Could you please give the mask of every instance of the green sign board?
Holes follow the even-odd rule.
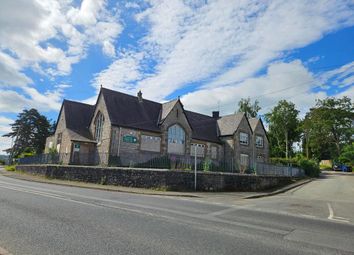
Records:
[[[126,135],[124,136],[123,137],[123,142],[130,143],[137,143],[138,141],[137,137],[136,137],[132,135]]]

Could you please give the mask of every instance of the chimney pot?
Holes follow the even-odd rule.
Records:
[[[213,111],[212,114],[213,118],[218,119],[219,117],[219,111]]]
[[[143,102],[142,93],[140,89],[139,92],[137,94],[138,99],[140,103]]]

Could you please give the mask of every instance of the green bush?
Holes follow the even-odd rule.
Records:
[[[5,161],[4,160],[0,160],[0,165],[5,165]]]
[[[354,143],[353,143],[345,146],[344,147],[341,154],[340,153],[339,160],[340,162],[349,165],[354,165]]]
[[[5,170],[8,171],[15,171],[16,169],[16,165],[7,165],[6,167],[5,165]]]
[[[318,177],[320,173],[320,169],[318,164],[316,161],[305,159],[300,159],[298,162],[299,167],[304,170],[306,175],[310,177]]]
[[[282,158],[270,158],[270,163],[277,165],[279,165],[286,166],[291,165],[295,167],[298,166],[298,159],[296,158],[288,158],[290,159]]]

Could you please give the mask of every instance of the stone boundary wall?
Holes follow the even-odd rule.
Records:
[[[77,181],[108,185],[114,185],[131,187],[146,188],[164,189],[176,191],[190,191],[194,190],[194,171],[147,169],[141,169],[113,167],[106,168],[102,167],[73,166],[55,165],[17,165],[17,170],[32,174],[44,176],[50,178],[64,180]],[[202,191],[262,191],[286,185],[292,182],[294,178],[283,176],[261,176],[242,174],[211,172],[198,172],[197,179],[197,190]]]

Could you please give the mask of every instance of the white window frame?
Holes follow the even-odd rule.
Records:
[[[211,152],[210,150],[211,156],[212,159],[217,159],[218,157],[218,147],[216,146],[211,146]]]
[[[178,124],[177,123],[170,126],[167,131],[167,133],[168,153],[184,155],[185,153],[186,134],[184,129]]]
[[[239,136],[240,144],[244,145],[248,145],[249,143],[249,134],[244,132],[240,132]]]
[[[140,146],[140,150],[145,151],[147,151],[160,152],[161,148],[161,137],[159,136],[153,136],[151,135],[143,134],[141,135]],[[143,143],[144,142],[149,141],[147,140],[152,140],[156,142],[158,142],[159,148],[155,150],[150,150],[142,147]]]
[[[256,136],[255,143],[256,147],[261,148],[265,147],[264,146],[264,140],[263,136],[257,135]]]
[[[249,161],[249,155],[247,154],[240,154],[240,165],[242,166],[246,166],[248,167],[250,162]],[[247,160],[247,162],[244,161]],[[245,163],[247,164],[244,164]]]

